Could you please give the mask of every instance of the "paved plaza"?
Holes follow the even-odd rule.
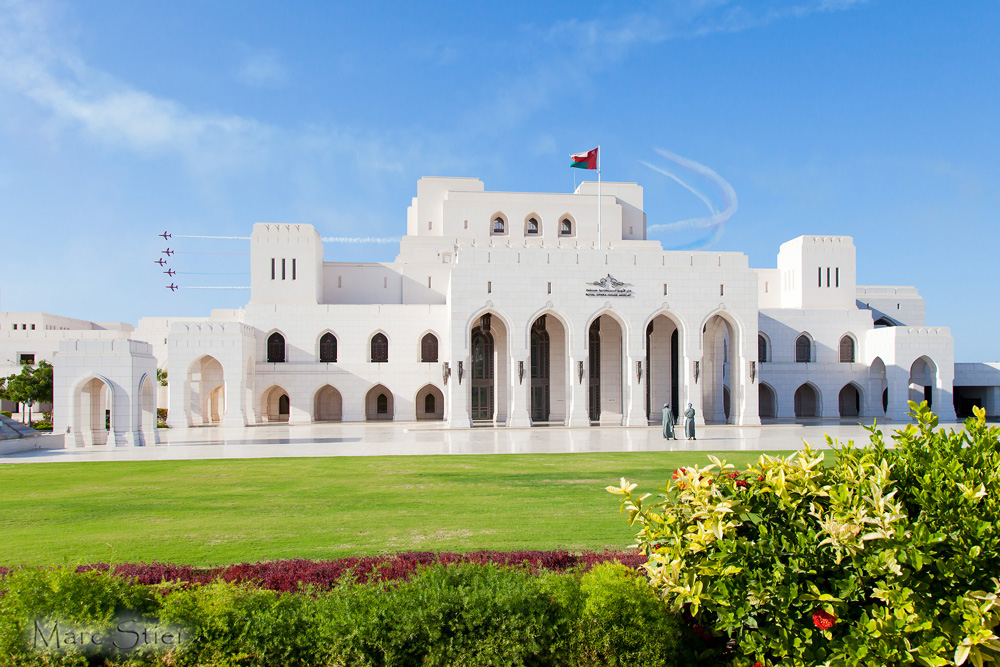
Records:
[[[699,427],[697,440],[664,441],[659,426],[623,428],[619,427],[567,428],[562,427],[446,429],[419,423],[353,424],[332,423],[290,426],[286,424],[264,425],[248,429],[215,427],[158,430],[161,443],[144,447],[115,447],[99,446],[63,449],[38,449],[0,456],[0,463],[262,458],[283,457],[378,456],[471,454],[513,454],[675,451],[776,450],[795,450],[805,441],[816,447],[826,447],[824,433],[842,441],[866,442],[869,435],[861,425],[846,421],[809,424],[777,424],[747,427],[719,425]],[[886,437],[904,423],[880,425]],[[49,436],[44,438],[50,448],[60,436]]]

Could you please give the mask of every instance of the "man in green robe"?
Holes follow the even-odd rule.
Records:
[[[670,404],[666,403],[663,406],[662,416],[663,436],[666,439],[678,440],[675,433],[675,420],[669,405]]]
[[[692,404],[690,402],[684,413],[685,421],[685,430],[686,438],[692,440],[696,440],[695,433],[695,411]]]

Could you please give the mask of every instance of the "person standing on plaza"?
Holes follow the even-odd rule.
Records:
[[[692,404],[690,402],[684,413],[685,423],[684,422],[686,438],[692,440],[696,440],[695,431],[695,411]]]
[[[668,403],[664,403],[662,413],[663,435],[664,439],[670,439],[677,440],[675,432],[675,420],[669,405]]]

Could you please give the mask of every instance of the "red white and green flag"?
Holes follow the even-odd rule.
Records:
[[[597,160],[598,158],[598,148],[596,148],[586,152],[571,155],[571,167],[585,169],[593,170],[598,168]]]

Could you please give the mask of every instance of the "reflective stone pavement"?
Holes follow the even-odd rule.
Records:
[[[103,446],[68,449],[38,449],[0,456],[0,463],[95,461],[126,461],[294,457],[480,454],[530,454],[568,452],[690,451],[754,450],[767,451],[799,449],[804,440],[816,447],[826,447],[824,433],[842,441],[866,442],[869,434],[858,424],[844,421],[806,424],[772,424],[746,427],[715,425],[699,427],[696,440],[664,441],[659,426],[624,428],[618,427],[566,428],[561,427],[445,429],[440,423],[419,422],[378,424],[370,423],[326,423],[306,425],[268,424],[245,429],[235,429],[211,426],[182,429],[159,429],[160,444],[142,447],[111,447]],[[890,433],[904,424],[879,425],[888,441]],[[61,438],[48,436],[46,446]],[[949,424],[945,428],[960,428],[960,424]]]

